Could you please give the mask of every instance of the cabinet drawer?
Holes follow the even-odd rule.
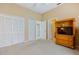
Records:
[[[73,45],[73,42],[71,41],[68,42],[69,45]]]
[[[68,43],[68,41],[66,40],[59,39],[56,41],[58,44],[65,45],[65,47]]]

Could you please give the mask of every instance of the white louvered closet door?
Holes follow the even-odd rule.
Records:
[[[0,15],[0,47],[3,47],[15,44],[19,43],[24,42],[24,19],[22,17],[8,16],[4,15]]]

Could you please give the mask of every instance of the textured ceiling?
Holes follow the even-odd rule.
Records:
[[[18,5],[19,5],[26,8],[30,9],[35,12],[42,14],[49,11],[50,10],[55,8],[59,6],[60,5],[62,4],[58,3],[18,3]]]

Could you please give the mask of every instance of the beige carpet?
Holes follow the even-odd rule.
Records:
[[[79,51],[75,49],[72,49],[61,46],[54,43],[50,40],[38,40],[34,41],[32,43],[28,44],[27,43],[17,44],[12,46],[1,48],[0,49],[0,55],[70,55],[79,54]]]

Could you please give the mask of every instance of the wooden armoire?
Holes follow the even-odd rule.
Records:
[[[58,21],[55,22],[55,35],[56,41],[55,39],[56,44],[62,45],[70,48],[75,48],[75,18],[67,18],[69,19],[65,19]]]

